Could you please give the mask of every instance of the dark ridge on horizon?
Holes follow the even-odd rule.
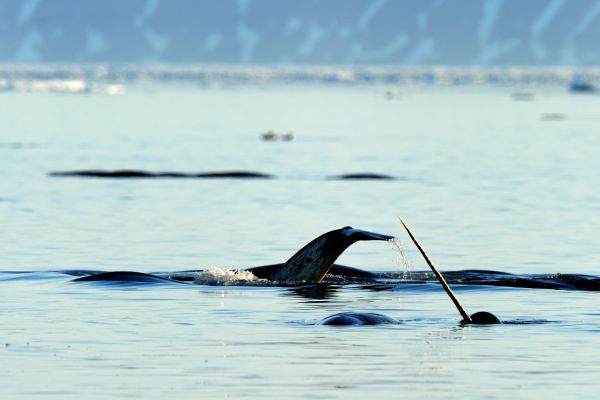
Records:
[[[151,172],[139,170],[115,170],[111,171],[105,170],[75,170],[73,171],[66,171],[50,172],[48,176],[57,177],[73,177],[96,178],[131,179],[164,178],[185,178],[189,179],[230,178],[241,178],[246,179],[251,178],[268,179],[273,177],[272,175],[251,171],[222,171],[199,173],[165,172]]]
[[[68,177],[91,178],[126,179],[154,179],[158,178],[187,179],[231,178],[250,179],[254,178],[263,179],[277,178],[273,175],[254,171],[237,170],[225,171],[216,171],[199,173],[177,172],[168,171],[164,172],[153,172],[141,170],[100,170],[94,169],[90,170],[55,171],[47,174],[52,177]],[[377,180],[407,180],[404,178],[398,178],[390,175],[374,173],[353,173],[325,177],[328,180],[343,180],[354,181]]]
[[[353,173],[349,174],[344,174],[340,175],[330,176],[326,179],[333,180],[395,180],[399,179],[390,175],[374,173]]]

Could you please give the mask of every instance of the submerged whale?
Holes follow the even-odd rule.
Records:
[[[342,312],[330,316],[320,321],[318,325],[346,326],[361,325],[370,325],[393,324],[399,324],[399,321],[386,315],[375,313]]]
[[[442,275],[435,266],[421,245],[417,240],[408,226],[400,217],[399,219],[401,223],[440,283],[456,307],[463,318],[461,321],[461,325],[476,324],[500,324],[501,322],[496,316],[491,313],[484,311],[469,315]],[[394,323],[394,319],[385,315],[369,313],[339,313],[328,317],[321,321],[320,325],[338,325],[342,326],[353,325],[376,325],[390,323]]]
[[[245,270],[252,272],[256,277],[269,280],[281,284],[306,283],[320,283],[328,273],[333,272],[341,275],[355,277],[370,277],[368,272],[349,267],[334,265],[335,260],[351,245],[359,241],[374,240],[386,241],[394,238],[392,236],[361,230],[347,226],[342,228],[326,232],[313,240],[303,247],[284,263],[249,268]],[[188,276],[182,276],[175,273],[166,278],[160,277],[150,274],[126,271],[98,273],[74,279],[74,282],[109,281],[114,282],[130,282],[151,283],[168,280],[178,282],[194,280]]]

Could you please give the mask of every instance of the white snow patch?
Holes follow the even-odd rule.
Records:
[[[409,42],[409,36],[403,33],[400,33],[391,41],[383,47],[379,49],[371,51],[365,51],[363,47],[358,44],[353,46],[350,57],[348,61],[354,63],[368,61],[366,62],[388,61],[392,56],[406,47]]]
[[[325,31],[316,23],[312,23],[308,29],[307,36],[305,40],[301,45],[298,50],[298,54],[302,56],[306,56],[312,52],[318,43],[325,35]]]
[[[134,25],[139,28],[143,27],[148,19],[155,13],[158,6],[158,0],[147,0],[143,10],[134,20]]]
[[[247,63],[251,63],[254,50],[259,39],[260,34],[243,24],[239,24],[237,28],[237,37],[242,46],[240,57],[242,62]]]
[[[40,0],[26,0],[21,6],[18,13],[17,20],[18,24],[23,24],[29,21],[33,15],[39,4]]]
[[[95,31],[88,31],[86,36],[87,48],[87,56],[95,56],[103,52],[106,48],[106,40],[104,35],[99,32]]]
[[[212,33],[206,37],[203,42],[204,49],[208,52],[212,52],[213,51],[220,45],[222,41],[222,37],[220,34],[216,33]]]
[[[41,57],[39,50],[43,37],[35,28],[31,28],[28,32],[25,38],[16,53],[15,57],[16,61],[22,61],[26,62],[39,61]]]
[[[540,39],[541,37],[548,27],[556,17],[560,9],[564,4],[564,0],[553,0],[546,6],[536,20],[533,22],[531,31],[532,35],[532,49],[535,57],[539,60],[544,60],[547,56],[546,50],[542,45]]]
[[[372,20],[376,15],[383,7],[387,2],[389,0],[375,0],[368,6],[359,18],[358,23],[358,29],[363,30],[368,27],[368,26]]]
[[[428,28],[429,22],[429,18],[427,14],[425,13],[420,13],[417,17],[417,25],[421,33],[424,33]]]
[[[584,32],[591,25],[594,20],[600,16],[600,0],[594,6],[588,9],[579,23],[572,35],[572,39]]]
[[[577,55],[572,42],[567,42],[563,47],[561,53],[560,64],[568,66],[574,66],[579,63],[579,59]]]
[[[484,65],[492,63],[498,58],[517,47],[519,43],[519,40],[514,39],[501,43],[492,43],[483,48],[480,54],[473,60],[472,64],[477,65]]]
[[[164,52],[167,48],[169,43],[169,39],[162,35],[156,33],[150,29],[144,29],[143,34],[146,40],[150,45],[154,51],[156,53],[160,54]]]
[[[491,34],[493,28],[499,15],[499,12],[503,2],[503,0],[488,0],[483,3],[483,14],[482,19],[479,25],[478,36],[479,42],[481,47],[487,47]]]
[[[416,45],[404,61],[405,63],[410,64],[423,64],[429,61],[434,55],[434,45],[435,41],[430,38],[422,38]]]
[[[296,32],[301,27],[302,23],[301,19],[296,17],[292,18],[290,18],[287,22],[284,29],[285,29],[286,34],[290,34]]]
[[[345,39],[349,38],[352,32],[351,31],[347,26],[342,26],[338,31],[338,36]]]
[[[247,15],[251,1],[252,0],[237,0],[238,11],[239,11],[241,15],[245,17]]]

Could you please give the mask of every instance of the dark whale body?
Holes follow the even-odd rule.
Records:
[[[332,315],[322,320],[318,325],[347,326],[373,325],[388,324],[399,324],[400,322],[392,318],[382,314],[372,313],[343,312]]]
[[[393,176],[383,174],[373,173],[351,173],[349,174],[345,174],[333,176],[328,177],[328,179],[333,180],[394,180],[398,179]]]
[[[337,275],[368,278],[373,275],[369,272],[349,267],[334,265],[335,260],[353,243],[364,240],[390,240],[391,236],[355,229],[350,226],[328,232],[316,238],[298,251],[285,263],[250,268],[246,269],[259,278],[268,279],[276,283],[288,284],[293,283],[320,283],[328,273],[332,272]],[[123,271],[114,271],[94,274],[74,279],[73,282],[125,282],[156,283],[169,281],[174,282],[190,281],[195,279],[188,274],[174,273],[165,277],[137,272]]]
[[[322,320],[318,325],[349,326],[372,325],[389,324],[399,324],[400,322],[386,315],[374,313],[365,313],[345,312],[331,315]],[[471,321],[461,321],[461,325],[474,324],[479,325],[500,324],[501,322],[496,316],[488,312],[482,311],[470,315]]]
[[[111,170],[92,169],[88,170],[80,170],[60,171],[50,172],[48,176],[57,177],[101,178],[116,179],[139,179],[162,178],[194,178],[198,179],[215,178],[260,178],[264,179],[273,178],[273,175],[260,172],[241,170],[221,171],[199,172],[201,173],[166,171],[156,172],[141,170],[133,170],[125,169]],[[350,180],[354,181],[361,180],[404,180],[404,178],[399,178],[389,175],[374,173],[351,173],[326,177],[330,180]]]
[[[484,325],[491,324],[500,324],[501,322],[496,316],[491,313],[485,311],[481,311],[470,315],[471,320],[470,322],[462,320],[460,324],[480,324]]]
[[[389,240],[394,237],[391,236],[360,230],[348,226],[343,228],[328,232],[316,238],[302,248],[296,253],[279,269],[274,272],[268,279],[280,282],[321,282],[329,272],[334,262],[349,246],[358,241],[369,240]]]
[[[378,275],[376,274],[365,270],[333,263],[329,270],[328,274],[345,278],[372,279]],[[247,268],[246,270],[252,272],[257,277],[263,279],[268,279],[284,267],[285,263],[284,263],[270,265]]]
[[[112,271],[110,272],[103,272],[77,278],[71,281],[74,282],[120,282],[127,283],[125,282],[138,283],[181,283],[176,280],[162,277],[155,275],[144,273],[129,271]]]
[[[130,179],[171,178],[192,178],[201,179],[220,178],[257,179],[265,179],[272,178],[272,175],[251,171],[223,171],[196,173],[172,172],[151,172],[139,170],[76,170],[72,171],[68,171],[52,172],[48,175],[55,177],[72,177],[95,178]]]

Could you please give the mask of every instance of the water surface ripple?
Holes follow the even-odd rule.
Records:
[[[598,299],[600,252],[600,156],[600,95],[573,95],[563,86],[543,83],[528,87],[461,85],[456,86],[371,84],[353,85],[304,84],[218,85],[127,83],[121,95],[1,92],[0,153],[2,180],[0,195],[0,377],[3,399],[181,398],[521,398],[597,398],[600,353]],[[412,270],[406,270],[386,242],[360,242],[349,248],[337,262],[375,272],[375,277],[361,280],[330,277],[325,284],[284,287],[265,285],[223,285],[219,281],[174,283],[169,277],[212,268],[241,268],[285,262],[300,247],[323,232],[348,225],[400,237]],[[489,310],[506,323],[486,326],[461,326],[458,314],[402,230],[396,216],[405,218],[470,313]],[[257,171],[278,179],[94,179],[51,177],[52,171],[131,171],[188,173]],[[318,324],[325,318],[338,313],[382,313],[400,323],[368,326],[331,327]],[[148,283],[72,282],[76,279],[108,271],[128,271],[161,277]],[[262,132],[295,132],[292,141],[263,141]],[[344,177],[394,177],[390,179],[340,179]],[[532,93],[515,101],[514,92]]]

